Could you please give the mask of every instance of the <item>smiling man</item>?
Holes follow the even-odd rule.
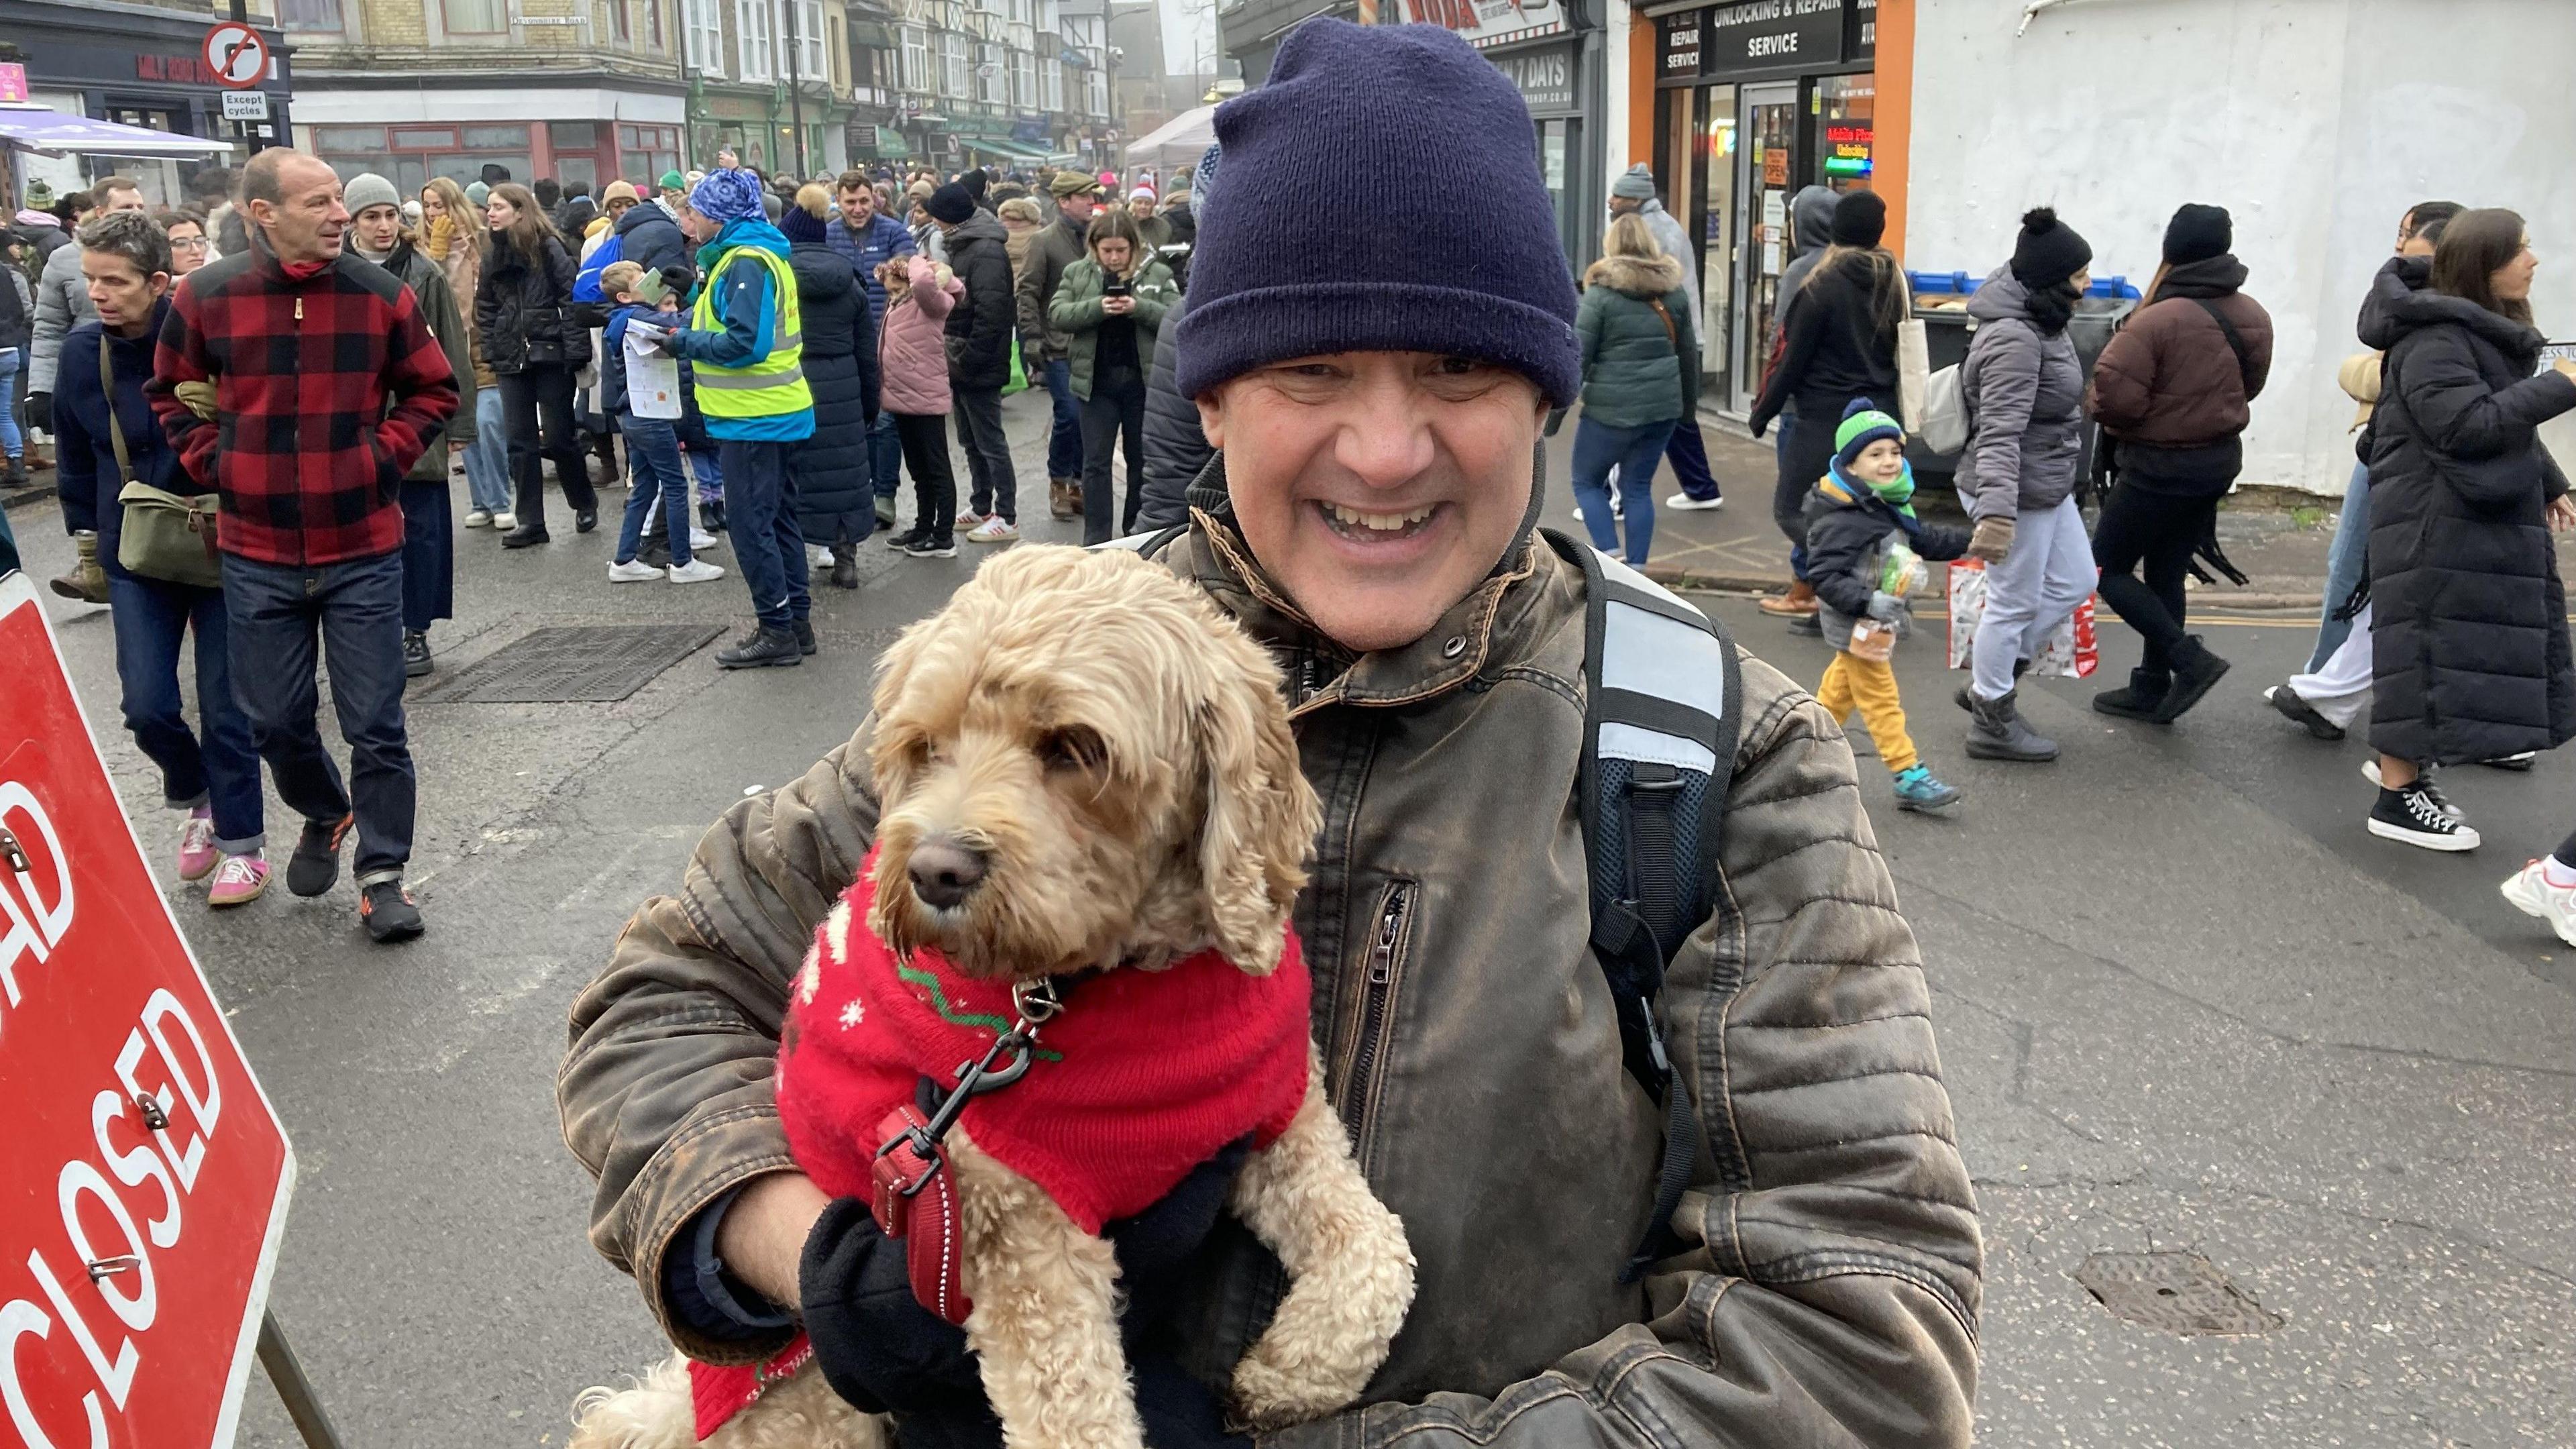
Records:
[[[1537,535],[1543,418],[1579,391],[1575,306],[1523,105],[1511,82],[1447,29],[1313,20],[1281,42],[1268,82],[1218,110],[1227,199],[1201,225],[1178,373],[1220,451],[1197,482],[1190,525],[1145,547],[1204,592],[1285,665],[1302,762],[1326,813],[1295,920],[1312,973],[1325,1082],[1377,1194],[1402,1217],[1419,1262],[1412,1314],[1358,1408],[1263,1437],[1265,1447],[1657,1446],[1946,1448],[1970,1441],[1981,1252],[1972,1194],[1953,1136],[1918,953],[1859,802],[1851,750],[1827,713],[1759,660],[1729,657],[1690,608],[1571,544]],[[646,903],[577,1007],[559,1094],[570,1145],[600,1180],[593,1241],[637,1275],[668,1331],[691,1354],[739,1363],[779,1349],[801,1316],[826,1375],[853,1403],[895,1409],[905,1445],[994,1443],[963,1340],[911,1301],[903,1269],[854,1200],[832,1203],[789,1165],[771,1088],[775,1025],[818,920],[860,867],[875,821],[864,723],[855,739],[779,792],[739,804],[702,843],[678,895]],[[1214,1399],[1279,1298],[1280,1265],[1188,1183],[1116,1241],[1147,1444],[1245,1445]],[[1355,246],[1319,190],[1348,187],[1396,245]],[[1595,809],[1635,824],[1622,861],[1595,850]],[[1678,696],[1727,722],[1699,745]],[[1641,950],[1663,981],[1644,1009],[1632,974]],[[1626,712],[1650,724],[1616,741],[1601,718]]]

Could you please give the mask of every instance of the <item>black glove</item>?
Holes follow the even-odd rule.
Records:
[[[921,1415],[947,1424],[952,1437],[924,1439],[925,1444],[977,1442],[954,1437],[975,1423],[990,1422],[977,1365],[963,1332],[921,1306],[911,1292],[904,1242],[884,1238],[861,1199],[843,1198],[830,1203],[810,1233],[801,1258],[799,1294],[817,1363],[836,1392],[863,1411]],[[1121,1326],[1128,1340],[1166,1315],[1187,1268],[1215,1226],[1250,1144],[1236,1142],[1196,1169],[1154,1206],[1135,1217],[1107,1224],[1104,1233],[1117,1253],[1127,1305]]]
[[[1167,1357],[1149,1356],[1132,1363],[1136,1400],[1148,1449],[1253,1449],[1253,1439],[1226,1431],[1223,1410],[1215,1394]]]
[[[52,393],[48,392],[30,392],[26,399],[26,410],[27,422],[34,428],[50,433],[54,431],[51,416]]]

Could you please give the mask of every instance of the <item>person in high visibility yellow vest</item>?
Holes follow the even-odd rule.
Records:
[[[755,609],[755,628],[716,655],[724,669],[796,665],[816,647],[811,626],[807,560],[787,458],[791,447],[814,433],[812,398],[802,370],[802,316],[785,236],[765,218],[757,180],[748,172],[719,168],[694,186],[682,224],[700,248],[697,256],[702,282],[691,303],[686,327],[638,342],[691,362],[698,405],[719,448],[731,542]]]

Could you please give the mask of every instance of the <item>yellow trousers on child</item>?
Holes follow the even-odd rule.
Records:
[[[1857,708],[1882,759],[1891,772],[1901,772],[1917,764],[1919,755],[1908,731],[1891,662],[1865,660],[1838,650],[1815,692],[1819,701],[1840,725]]]

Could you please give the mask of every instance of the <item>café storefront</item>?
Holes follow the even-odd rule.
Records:
[[[1749,412],[1764,375],[1779,275],[1794,251],[1789,224],[1792,197],[1815,183],[1838,191],[1872,184],[1877,0],[1730,0],[1656,11],[1654,171],[1662,198],[1693,238],[1704,300],[1703,396],[1733,415]]]

